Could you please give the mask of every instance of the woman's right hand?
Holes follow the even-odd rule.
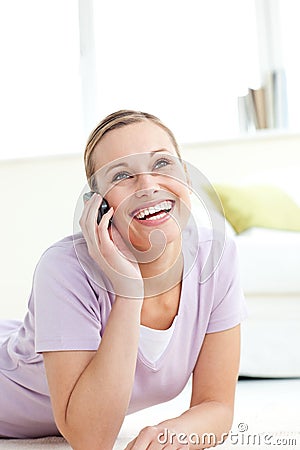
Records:
[[[120,234],[113,223],[109,228],[109,221],[112,217],[114,212],[113,208],[103,215],[99,224],[97,222],[98,210],[102,201],[100,194],[94,194],[89,200],[85,201],[83,213],[79,221],[83,234],[87,244],[89,254],[97,263],[111,282],[115,294],[121,297],[143,299],[144,295],[143,280],[139,267],[135,258],[129,250]]]

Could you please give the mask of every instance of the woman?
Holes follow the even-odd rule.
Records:
[[[200,443],[203,433],[213,433],[217,443],[231,428],[233,417],[234,396],[239,367],[239,324],[245,316],[244,300],[239,281],[235,246],[232,240],[226,240],[221,259],[205,280],[201,280],[204,264],[210,258],[212,241],[219,240],[217,247],[222,247],[222,238],[215,238],[209,230],[197,228],[190,215],[190,197],[191,191],[176,141],[170,130],[151,114],[125,110],[107,116],[91,134],[85,152],[86,175],[93,194],[85,203],[80,222],[82,232],[66,238],[51,246],[42,256],[35,271],[28,312],[23,323],[9,322],[1,324],[0,369],[0,435],[10,437],[33,437],[61,433],[75,450],[112,449],[126,414],[173,398],[181,391],[193,373],[193,381],[190,408],[178,417],[172,417],[160,423],[149,424],[125,449],[187,448],[188,437],[198,435],[199,441],[188,441],[191,448],[204,448]],[[99,210],[104,198],[110,207],[100,220]],[[162,436],[166,431],[170,439],[163,444]]]

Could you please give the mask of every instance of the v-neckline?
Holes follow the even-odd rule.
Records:
[[[177,317],[174,329],[171,337],[166,347],[162,353],[156,361],[150,361],[143,353],[140,346],[139,344],[137,358],[140,362],[153,371],[158,371],[161,367],[163,363],[164,359],[169,352],[170,348],[173,344],[178,329],[179,329],[183,314],[184,304],[184,294],[185,289],[186,279],[188,275],[185,270],[185,263],[183,269],[183,274],[181,284],[181,288],[177,313],[173,320],[171,327],[173,323],[176,316]],[[183,258],[185,259],[184,251],[183,253]]]

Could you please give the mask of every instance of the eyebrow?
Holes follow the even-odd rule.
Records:
[[[126,167],[128,168],[129,166],[127,162],[123,162],[115,164],[114,165],[109,167],[105,172],[105,175],[112,170],[119,167]],[[152,158],[154,155],[155,154],[161,152],[165,152],[170,153],[170,151],[168,149],[165,148],[154,150],[150,152],[149,152]]]
[[[105,172],[105,175],[112,170],[119,167],[128,167],[128,164],[125,162],[121,162],[123,163],[119,163],[109,167]]]

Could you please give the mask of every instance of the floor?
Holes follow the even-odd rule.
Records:
[[[223,445],[217,447],[221,449],[255,449],[260,450],[273,448],[278,449],[282,448],[292,450],[300,449],[300,379],[278,379],[274,380],[268,379],[244,379],[239,381],[237,386],[235,416],[231,434]],[[126,417],[115,446],[113,450],[124,450],[128,441],[132,439],[142,427],[153,424],[159,421],[180,413],[188,407],[190,391],[190,383],[177,398],[169,402],[133,414]],[[34,449],[53,450],[66,450],[71,448],[61,439],[57,438],[24,441],[8,440],[0,440],[0,450],[13,449],[20,450],[29,448]]]
[[[287,449],[300,449],[300,379],[243,379],[238,381],[236,396],[235,416],[231,435],[221,448],[239,449],[244,448],[266,448],[283,447]],[[145,411],[126,417],[120,433],[120,438],[129,434],[134,435],[137,428],[168,417],[184,410],[188,405],[190,385],[175,399],[168,403],[150,408]]]

